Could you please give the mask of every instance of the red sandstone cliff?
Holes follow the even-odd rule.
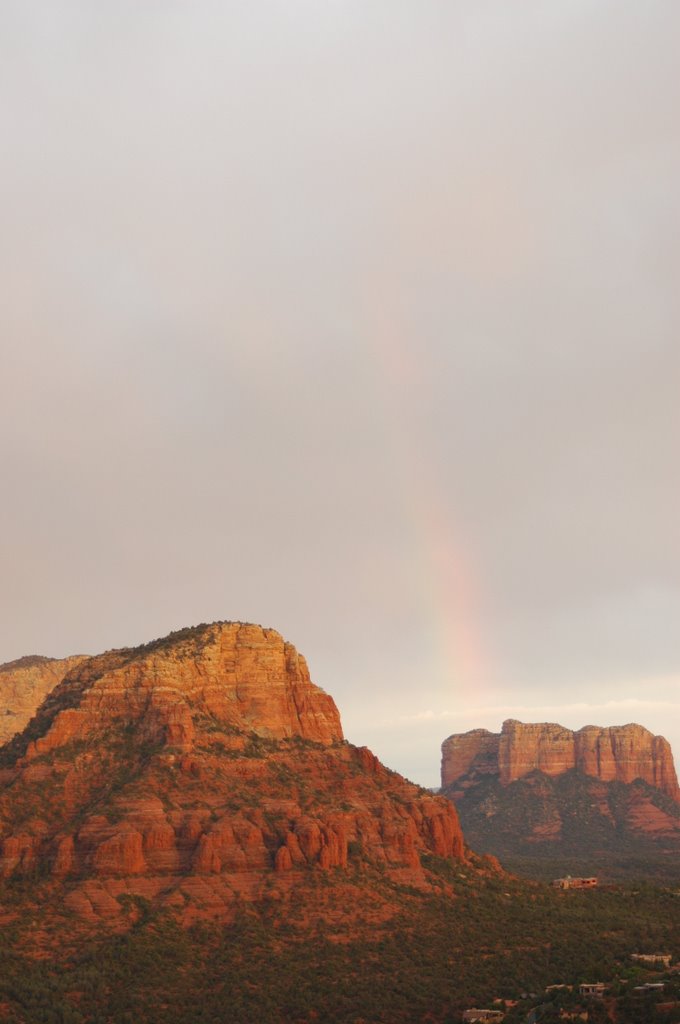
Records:
[[[85,656],[76,656],[63,659],[56,659],[34,656],[20,659],[0,666],[0,746],[25,727],[49,692],[60,682],[69,671],[85,660]]]
[[[290,888],[301,871],[380,865],[395,878],[428,886],[420,855],[467,858],[456,812],[449,801],[426,793],[386,768],[367,750],[344,743],[339,716],[332,698],[312,683],[304,659],[275,631],[238,623],[220,623],[183,631],[135,650],[114,651],[78,663],[49,695],[26,729],[2,749],[0,776],[0,875],[47,873],[56,885],[68,881],[67,905],[87,917],[104,918],[120,914],[119,895],[135,894],[178,907],[186,921],[205,913],[224,915],[238,898],[255,899],[273,884]]]
[[[37,714],[38,736],[26,749],[28,759],[110,727],[111,722],[142,723],[145,739],[190,748],[195,734],[194,712],[216,717],[222,724],[275,739],[296,736],[326,744],[343,739],[339,716],[332,698],[311,682],[305,659],[274,630],[242,623],[225,623],[180,632],[137,649],[113,651],[82,661],[65,678],[61,686],[50,695]]]
[[[441,778],[442,788],[446,788],[473,769],[480,774],[498,774],[498,764],[499,736],[484,729],[475,729],[463,734],[454,734],[442,743]]]
[[[572,769],[603,781],[631,782],[640,778],[680,803],[680,794],[670,746],[662,736],[655,736],[642,726],[634,724],[604,728],[588,725],[575,733],[554,723],[526,724],[513,720],[504,722],[500,735],[478,730],[449,737],[442,745],[442,787],[446,788],[474,771],[478,774],[497,774],[502,784],[506,785],[537,769],[549,776],[558,776]]]

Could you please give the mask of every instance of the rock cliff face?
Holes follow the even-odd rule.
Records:
[[[26,743],[29,733],[18,745],[29,759],[109,727],[114,720],[130,725],[141,722],[146,740],[191,748],[195,733],[194,712],[217,718],[222,724],[270,738],[299,737],[328,745],[343,738],[339,715],[332,698],[311,682],[305,659],[275,631],[248,624],[224,623],[180,632],[136,649],[115,651],[81,661],[65,677],[40,708],[30,732],[36,740]]]
[[[69,671],[85,660],[85,656],[76,656],[64,659],[56,659],[35,656],[23,658],[0,666],[0,746],[25,727],[49,692],[60,682]]]
[[[480,729],[447,738],[442,745],[442,791],[455,803],[467,839],[476,850],[499,857],[511,869],[542,874],[541,862],[575,874],[601,874],[605,877],[638,877],[642,869],[667,878],[680,850],[680,801],[672,755],[667,741],[638,725],[605,728],[587,726],[575,733],[556,724],[525,724],[512,720],[505,722],[499,735]]]
[[[137,649],[116,651],[78,662],[49,695],[27,727],[0,751],[0,876],[39,874],[67,887],[66,904],[85,918],[116,918],[126,893],[177,907],[186,921],[205,915],[226,916],[236,899],[256,899],[273,886],[291,887],[302,872],[380,865],[391,876],[425,888],[429,885],[421,854],[465,860],[468,856],[455,810],[449,801],[426,793],[386,768],[367,750],[345,743],[333,699],[311,682],[305,660],[275,631],[238,623],[220,623],[180,632]]]
[[[499,736],[484,729],[476,729],[463,734],[452,735],[442,743],[441,776],[442,788],[446,788],[473,770],[478,774],[498,774]]]
[[[471,773],[497,775],[502,785],[506,786],[536,770],[554,778],[571,770],[604,781],[632,782],[638,778],[660,790],[675,801],[680,802],[680,794],[670,746],[663,737],[654,735],[638,724],[604,728],[588,725],[575,733],[556,724],[526,724],[513,720],[504,722],[500,735],[478,730],[449,737],[442,745],[442,787],[447,788]]]

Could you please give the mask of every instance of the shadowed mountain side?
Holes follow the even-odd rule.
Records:
[[[505,867],[536,877],[547,878],[565,874],[599,874],[606,879],[654,877],[676,882],[680,879],[678,856],[680,852],[680,807],[667,796],[641,780],[632,783],[604,782],[571,771],[554,778],[535,771],[505,786],[492,776],[461,780],[458,789],[450,788],[444,791],[454,801],[467,840],[476,850],[497,856]]]

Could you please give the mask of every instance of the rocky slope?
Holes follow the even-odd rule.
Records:
[[[500,734],[494,734],[482,729],[451,736],[442,743],[441,787],[447,788],[470,773],[497,775],[502,785],[507,785],[535,770],[549,776],[557,776],[572,770],[607,782],[614,781],[628,783],[641,779],[680,803],[680,794],[670,746],[662,736],[655,736],[642,726],[634,724],[606,728],[587,726],[575,732],[553,723],[528,724],[510,719],[504,723]]]
[[[72,911],[89,920],[119,920],[128,898],[144,898],[158,905],[175,907],[186,922],[204,916],[227,917],[236,902],[290,889],[304,875],[336,869],[342,873],[376,866],[396,881],[428,888],[422,855],[461,860],[468,859],[456,813],[450,802],[425,792],[382,766],[369,750],[346,744],[334,700],[311,682],[305,660],[275,631],[240,623],[219,623],[182,631],[137,649],[114,651],[78,662],[48,696],[27,727],[0,750],[0,874],[10,880],[39,877]]]
[[[49,692],[60,682],[69,671],[85,660],[85,656],[76,656],[64,659],[55,659],[37,656],[31,656],[0,665],[0,744],[4,743],[25,727]]]
[[[553,860],[557,872],[564,873],[564,859],[568,858],[572,873],[615,873],[618,877],[651,872],[671,878],[680,848],[680,800],[671,751],[667,741],[638,725],[606,728],[588,726],[575,733],[556,724],[528,724],[508,720],[499,735],[481,729],[450,737],[442,744],[442,792],[455,802],[466,837],[475,849],[498,856],[507,866],[517,867],[521,861]]]

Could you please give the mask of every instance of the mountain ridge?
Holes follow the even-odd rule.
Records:
[[[525,723],[512,719],[504,721],[500,734],[478,729],[448,737],[442,744],[441,779],[443,789],[449,787],[471,771],[487,774],[498,774],[501,785],[507,785],[537,769],[550,777],[572,770],[605,781],[631,782],[639,778],[663,792],[680,804],[680,793],[670,745],[664,737],[654,735],[644,727],[635,723],[619,726],[602,727],[587,725],[576,731],[570,730],[556,723]]]
[[[50,693],[24,730],[0,749],[0,876],[10,881],[37,879],[81,920],[120,925],[128,898],[149,900],[154,906],[174,908],[185,923],[204,917],[229,918],[238,902],[260,901],[267,892],[287,892],[312,872],[378,870],[396,881],[426,890],[431,886],[426,863],[428,856],[471,864],[454,807],[384,767],[370,751],[347,743],[334,700],[311,681],[305,658],[276,631],[245,623],[221,622],[183,630],[136,648],[115,650],[78,661]],[[484,869],[498,870],[490,860]]]

